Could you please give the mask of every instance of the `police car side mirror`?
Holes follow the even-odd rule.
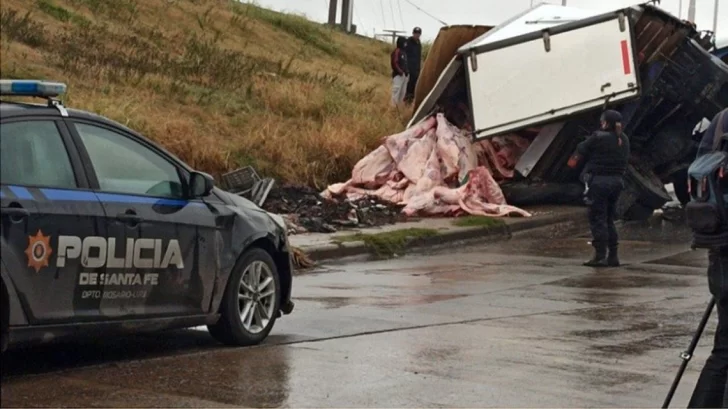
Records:
[[[214,187],[214,180],[212,176],[203,172],[195,171],[191,173],[189,180],[189,187],[190,195],[194,198],[196,198],[208,196]]]

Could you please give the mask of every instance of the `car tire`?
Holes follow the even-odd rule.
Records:
[[[208,326],[209,332],[215,339],[224,344],[234,346],[248,346],[260,344],[267,337],[274,325],[279,311],[280,293],[280,281],[276,265],[270,254],[261,248],[251,248],[242,255],[229,278],[219,311],[221,316],[216,323]]]

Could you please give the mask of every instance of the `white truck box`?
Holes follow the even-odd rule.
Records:
[[[551,27],[534,33],[460,49],[467,62],[466,76],[469,86],[475,140],[549,122],[611,103],[621,103],[639,96],[639,85],[637,63],[633,46],[633,30],[624,10]]]
[[[459,48],[458,54],[442,73],[437,83],[418,108],[409,125],[419,122],[429,114],[447,85],[464,63],[475,140],[506,133],[510,131],[553,122],[570,115],[614,103],[620,103],[639,97],[640,88],[634,48],[634,31],[624,9],[603,13],[575,8],[542,4],[516,16]]]

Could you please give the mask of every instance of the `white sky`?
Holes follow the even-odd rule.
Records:
[[[415,8],[413,4],[450,25],[467,24],[495,25],[530,7],[531,0],[354,0],[353,23],[357,25],[357,33],[370,36],[384,29],[406,30],[408,35],[414,26],[420,26],[423,30],[423,40],[433,40],[442,25],[431,17]],[[328,0],[242,0],[276,10],[306,15],[309,19],[325,23],[328,17]],[[712,30],[715,1],[719,2],[719,13],[717,35],[719,39],[728,39],[728,0],[696,0],[696,21],[699,30]],[[645,2],[645,0],[567,0],[567,6],[609,11],[608,10]],[[677,17],[682,2],[682,18],[687,19],[689,0],[662,0],[660,6]],[[561,4],[561,0],[533,0],[534,4],[543,3]],[[339,14],[336,21],[340,19],[341,0],[339,0]]]

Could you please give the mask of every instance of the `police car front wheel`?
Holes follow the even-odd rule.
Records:
[[[213,337],[224,344],[241,346],[258,344],[265,339],[273,327],[279,307],[280,282],[276,266],[270,254],[261,248],[253,248],[243,254],[230,277],[220,308],[221,316],[217,323],[208,327]]]

